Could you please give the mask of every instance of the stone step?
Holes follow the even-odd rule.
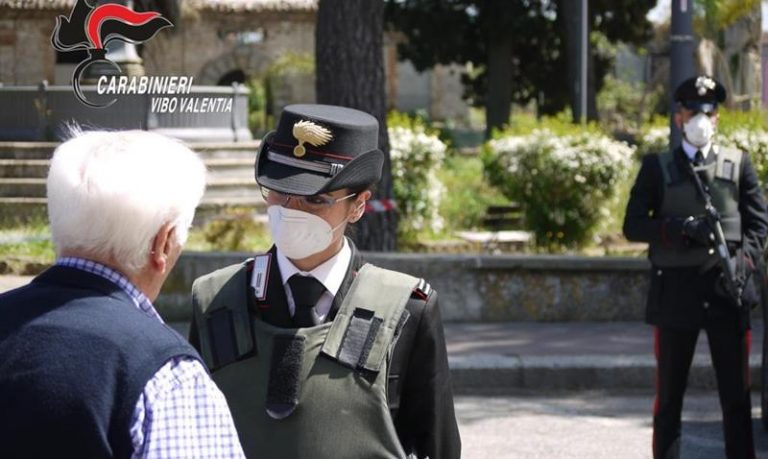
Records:
[[[250,196],[261,198],[255,180],[251,178],[233,177],[227,177],[221,178],[213,177],[208,180],[205,196],[213,198],[220,198]],[[27,197],[32,198],[45,198],[46,194],[46,178],[0,178],[0,197],[19,198]]]
[[[26,224],[30,222],[47,222],[46,197],[0,197],[0,226],[8,226],[12,227],[21,224]]]
[[[232,207],[249,208],[253,210],[254,216],[258,221],[266,222],[266,206],[259,193],[252,193],[247,195],[237,196],[212,197],[208,195],[204,196],[196,211],[194,224],[198,226],[213,218],[223,215],[226,209]],[[0,197],[0,226],[13,226],[34,221],[41,222],[47,222],[46,197]]]
[[[260,144],[259,140],[253,142],[214,144],[188,144],[188,146],[199,154],[204,159],[230,158],[247,159],[254,161]],[[55,149],[59,144],[58,142],[0,142],[0,159],[50,159]]]
[[[50,161],[46,159],[0,159],[0,178],[43,178],[47,176]]]
[[[259,146],[259,142],[250,142],[239,144],[212,144],[206,145],[196,144],[188,145],[205,160],[214,159],[230,159],[234,158],[246,160],[250,160],[252,165],[256,157]]]
[[[50,163],[49,159],[0,159],[0,178],[46,178]],[[246,178],[253,179],[254,165],[252,159],[244,158],[213,158],[204,161],[211,177],[224,178]]]
[[[56,142],[0,142],[0,159],[51,159],[54,149],[60,144]]]
[[[214,179],[230,179],[239,178],[245,180],[249,180],[255,183],[254,172],[254,164],[252,159],[228,158],[205,159],[206,168],[208,168],[209,180]]]
[[[46,178],[0,178],[0,197],[20,197],[45,198],[46,194]]]
[[[241,196],[250,196],[262,198],[254,178],[230,177],[219,178],[215,177],[211,177],[208,181],[205,196],[211,198],[221,198]]]

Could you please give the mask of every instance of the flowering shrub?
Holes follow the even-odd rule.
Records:
[[[747,127],[739,127],[727,124],[718,130],[715,139],[716,143],[725,146],[737,148],[749,154],[758,175],[762,181],[766,181],[768,177],[768,132],[765,128]],[[647,130],[640,140],[638,147],[638,154],[658,153],[668,150],[669,127],[654,127]]]
[[[722,134],[718,134],[717,142],[723,145],[737,148],[750,155],[750,159],[754,165],[759,178],[765,183],[768,178],[768,133],[765,129],[759,130],[750,130],[741,128]]]
[[[393,189],[399,213],[398,237],[405,240],[414,240],[417,234],[424,232],[439,233],[444,227],[444,222],[439,213],[441,197],[445,192],[445,188],[438,178],[437,173],[445,157],[447,146],[435,134],[430,132],[424,122],[398,114],[390,115],[388,122],[389,126],[390,154],[392,166]]]
[[[637,153],[638,156],[643,156],[650,153],[659,153],[668,150],[669,144],[669,138],[670,132],[668,126],[653,126],[652,128],[646,129],[638,140]]]
[[[618,183],[626,178],[635,149],[624,142],[619,142],[599,133],[585,132],[557,136],[547,129],[538,129],[525,136],[504,136],[488,142],[485,146],[482,154],[486,173],[491,183],[497,186],[509,199],[519,202],[524,212],[526,227],[535,233],[537,245],[551,251],[582,246],[587,242],[600,220],[607,212],[607,206]]]

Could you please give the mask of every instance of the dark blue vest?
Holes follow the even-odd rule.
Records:
[[[176,356],[199,357],[193,348],[179,335],[167,326],[141,312],[118,286],[100,277],[76,269],[56,266],[46,271],[25,287],[0,295],[0,456],[12,458],[80,457],[84,458],[129,457],[133,451],[129,431],[132,415],[138,398],[147,382],[164,363]]]

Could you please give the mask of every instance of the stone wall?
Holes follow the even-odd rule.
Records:
[[[288,53],[314,56],[315,11],[250,11],[227,13],[209,9],[197,9],[182,1],[182,20],[177,28],[163,30],[143,45],[142,55],[146,73],[150,75],[193,75],[196,85],[216,85],[228,72],[241,71],[247,78],[262,77],[276,60]],[[56,54],[49,42],[57,14],[68,14],[67,10],[0,10],[0,85],[36,85],[45,78],[50,84],[68,85],[75,65],[71,63],[56,63]],[[406,111],[426,111],[435,119],[467,120],[469,110],[467,103],[462,100],[461,66],[440,66],[422,73],[415,73],[411,64],[397,61],[396,40],[387,36],[384,52],[390,107]],[[276,92],[275,112],[287,103],[314,102],[314,80],[303,75],[286,77]]]
[[[208,11],[185,11],[182,24],[177,30],[159,35],[147,42],[143,53],[147,74],[177,74],[195,76],[195,84],[216,85],[221,77],[232,71],[240,70],[248,77],[262,77],[272,62],[286,52],[314,54],[314,16],[308,13],[281,13],[280,17],[272,13],[258,13],[226,14]]]
[[[21,85],[36,84],[45,79],[51,82],[55,79],[55,52],[52,47],[50,39],[54,24],[55,14],[26,14],[22,16],[7,14],[0,14],[0,84],[8,84]]]
[[[642,320],[647,288],[649,266],[644,258],[607,258],[548,256],[521,256],[401,254],[368,253],[365,259],[377,265],[423,277],[438,291],[443,318],[448,321],[597,321]],[[248,254],[191,253],[184,253],[168,280],[158,303],[168,321],[183,321],[189,319],[189,290],[194,279],[224,266],[242,261]]]

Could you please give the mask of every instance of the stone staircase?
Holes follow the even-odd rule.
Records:
[[[47,142],[0,142],[0,220],[3,224],[14,223],[22,223],[32,220],[45,219],[46,190],[45,185],[50,159],[58,143]],[[196,225],[222,213],[225,207],[235,206],[253,209],[254,213],[263,214],[265,206],[254,179],[254,161],[259,142],[211,144],[192,144],[191,146],[203,159],[209,171],[206,192],[196,214]]]

